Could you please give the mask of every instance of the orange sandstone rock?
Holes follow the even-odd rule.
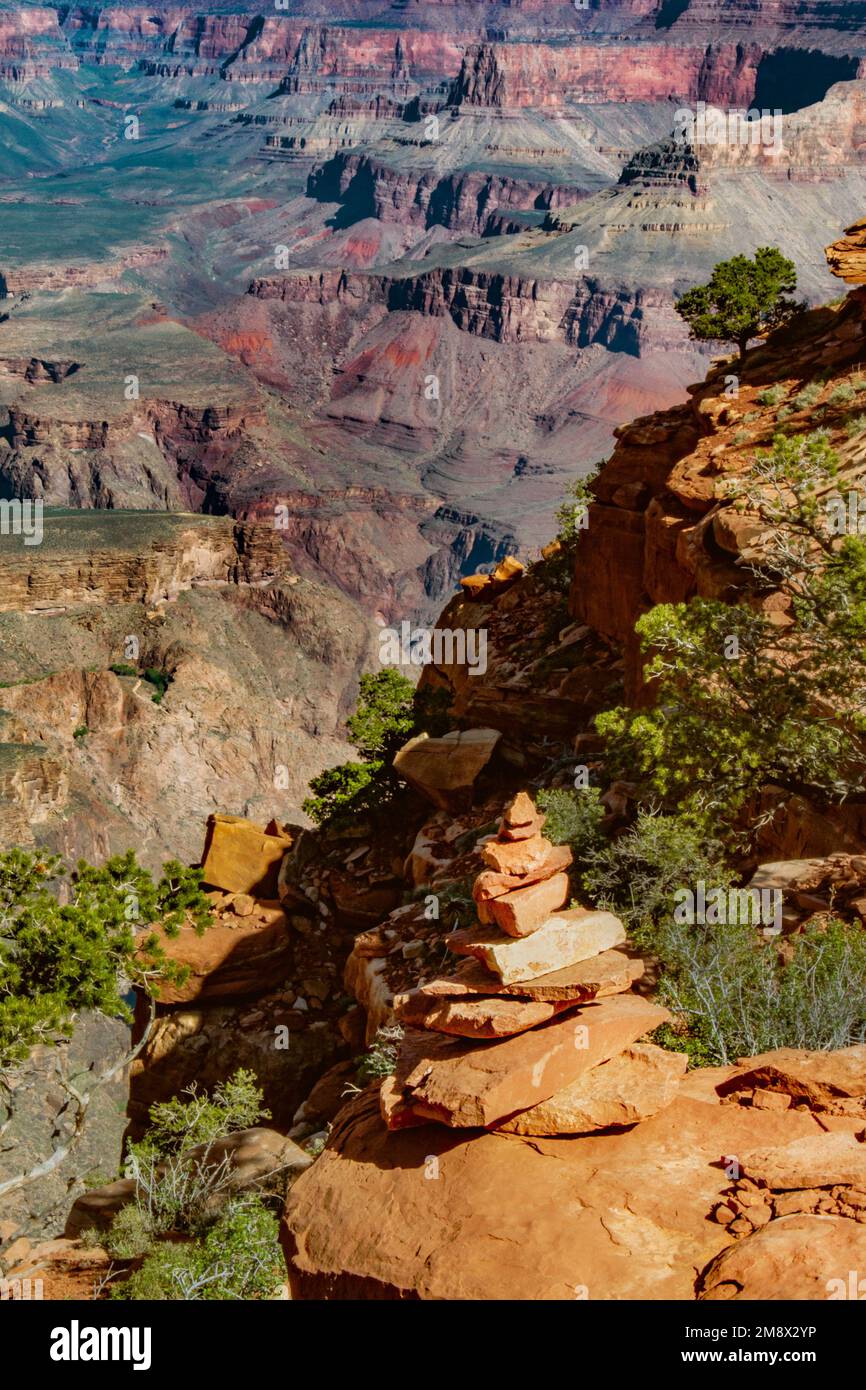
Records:
[[[644,966],[641,960],[631,958],[616,950],[609,950],[563,969],[525,981],[504,983],[475,958],[465,959],[452,974],[429,982],[419,987],[421,993],[430,997],[458,997],[480,994],[502,994],[529,999],[546,1000],[566,999],[580,1001],[624,992],[643,974]]]
[[[391,1127],[433,1118],[453,1127],[489,1127],[544,1100],[628,1046],[646,1032],[671,1018],[666,1010],[634,995],[624,994],[584,1006],[568,1016],[503,1041],[486,1044],[444,1041],[429,1033],[408,1030],[401,1046],[396,1072],[382,1087],[383,1114]]]
[[[567,874],[559,873],[550,878],[490,900],[489,908],[495,922],[506,935],[515,938],[526,937],[542,926],[544,922],[567,902],[570,894],[570,884]]]
[[[584,1134],[611,1127],[636,1124],[655,1114],[673,1101],[688,1064],[688,1055],[668,1051],[651,1044],[635,1043],[620,1054],[588,1072],[544,1102],[507,1121],[501,1128],[509,1132],[526,1135]]]
[[[515,1035],[546,1022],[560,1012],[574,1006],[573,1001],[532,1001],[506,996],[484,998],[468,996],[453,998],[424,995],[420,990],[395,996],[394,1009],[398,1020],[404,1025],[467,1038],[492,1039]]]

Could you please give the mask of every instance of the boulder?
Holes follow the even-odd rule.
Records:
[[[657,1113],[673,1101],[688,1064],[688,1055],[668,1051],[651,1044],[636,1043],[617,1056],[590,1071],[546,1101],[523,1112],[500,1127],[505,1131],[525,1135],[587,1134],[598,1130],[635,1124]]]
[[[627,937],[623,925],[613,914],[576,908],[557,914],[529,936],[521,939],[504,939],[499,932],[484,934],[471,930],[451,933],[446,939],[447,947],[458,954],[473,956],[506,983],[522,982],[562,970],[599,954],[623,943]]]
[[[466,597],[487,601],[503,592],[518,580],[524,572],[523,564],[513,556],[508,556],[497,564],[491,573],[466,576],[459,581]]]
[[[624,992],[643,974],[643,962],[611,950],[561,970],[529,980],[516,983],[505,983],[474,958],[464,959],[452,975],[435,979],[419,987],[420,993],[433,997],[457,997],[469,994],[502,994],[537,1000],[571,1000],[577,1002]]]
[[[396,1072],[382,1086],[383,1115],[393,1128],[431,1118],[453,1127],[490,1127],[546,1099],[671,1017],[666,1010],[634,995],[624,994],[582,1007],[575,1013],[499,1042],[472,1044],[414,1030],[407,1031],[399,1050]]]
[[[851,1134],[840,1132],[822,1134],[795,1141],[785,1147],[754,1151],[743,1156],[740,1161],[742,1174],[763,1186],[778,1190],[846,1185],[866,1188],[866,1145]]]
[[[395,997],[394,1008],[397,1019],[406,1026],[467,1038],[492,1039],[512,1036],[544,1023],[561,1011],[573,1006],[571,1001],[530,1001],[507,996],[482,998],[466,996],[460,998],[434,997],[415,990]]]
[[[471,804],[475,781],[489,761],[501,737],[501,732],[490,728],[476,728],[463,731],[453,731],[440,738],[430,738],[425,733],[412,738],[399,750],[392,763],[397,774],[440,809],[455,812],[466,810]]]
[[[259,993],[279,985],[287,977],[292,961],[291,936],[287,917],[280,906],[269,910],[264,917],[256,913],[242,917],[235,926],[220,922],[209,925],[201,936],[190,926],[182,926],[176,937],[169,937],[157,930],[163,948],[170,959],[188,966],[190,972],[182,985],[160,984],[159,1003],[174,1004],[198,1000],[239,997]]]
[[[699,1297],[703,1300],[798,1301],[864,1297],[859,1285],[859,1274],[855,1273],[853,1293],[850,1288],[849,1272],[866,1270],[866,1226],[844,1217],[803,1214],[793,1214],[776,1219],[720,1253],[703,1272]]]
[[[338,1117],[325,1150],[290,1190],[281,1231],[294,1299],[553,1300],[694,1300],[695,1278],[732,1240],[721,1225],[706,1218],[730,1183],[719,1157],[817,1131],[815,1120],[797,1111],[780,1115],[680,1098],[654,1117],[630,1129],[579,1138],[525,1138],[496,1131],[456,1131],[432,1124],[389,1133],[381,1118],[373,1088],[349,1102]]]
[[[530,935],[543,925],[546,920],[566,903],[570,895],[570,882],[567,874],[561,873],[550,878],[490,900],[489,909],[497,926],[507,935],[513,938],[521,938]]]
[[[789,1095],[795,1103],[805,1103],[812,1107],[824,1109],[842,1106],[846,1102],[861,1102],[866,1124],[866,1044],[857,1044],[828,1052],[787,1048],[779,1049],[740,1061],[737,1071],[719,1086],[720,1096],[733,1096],[738,1093],[766,1089]]]
[[[208,816],[205,845],[202,860],[205,884],[228,892],[247,893],[261,898],[274,899],[278,898],[278,880],[280,863],[292,843],[292,837],[274,825],[265,828],[241,817],[219,813]]]

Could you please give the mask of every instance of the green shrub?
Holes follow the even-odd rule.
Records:
[[[403,1029],[397,1025],[389,1025],[379,1029],[373,1042],[366,1053],[357,1059],[357,1079],[359,1086],[363,1086],[375,1080],[381,1080],[395,1072],[399,1045],[403,1037]]]
[[[148,1143],[163,1155],[184,1154],[197,1145],[210,1143],[235,1131],[255,1126],[260,1119],[270,1118],[270,1112],[263,1107],[263,1094],[252,1071],[238,1068],[228,1079],[215,1085],[210,1096],[199,1093],[197,1083],[193,1082],[178,1096],[168,1101],[155,1103],[149,1109]]]
[[[77,741],[82,741],[90,731],[86,725],[76,726],[73,732],[73,738]]]
[[[379,762],[393,755],[402,744],[415,730],[414,687],[408,678],[393,668],[386,668],[379,672],[363,675],[359,682],[359,697],[356,711],[347,721],[348,735],[365,762]]]
[[[544,834],[556,845],[568,845],[572,852],[576,866],[580,866],[590,854],[606,843],[601,824],[606,814],[598,789],[588,787],[582,790],[555,788],[539,790],[536,798],[537,804],[546,815]]]
[[[447,713],[449,697],[446,691],[429,689],[417,691],[408,678],[391,667],[360,677],[357,709],[347,722],[348,734],[359,750],[362,761],[350,761],[324,771],[309,781],[311,796],[304,801],[303,810],[319,825],[329,824],[338,825],[352,816],[365,815],[382,810],[392,801],[402,785],[392,770],[393,757],[405,741],[414,734],[425,732],[434,736],[443,734],[450,725]]]
[[[706,831],[677,816],[660,814],[652,810],[641,810],[633,826],[612,841],[598,848],[590,855],[583,876],[584,885],[594,904],[619,914],[638,943],[655,948],[654,932],[657,922],[674,908],[674,892],[701,880],[718,886],[727,885],[731,877],[723,863],[721,845],[707,837]]]
[[[154,1237],[179,1232],[198,1234],[210,1225],[216,1205],[229,1191],[232,1178],[231,1158],[227,1153],[216,1159],[211,1152],[216,1141],[237,1130],[248,1128],[271,1115],[262,1105],[263,1098],[253,1073],[239,1068],[228,1080],[214,1087],[211,1097],[199,1093],[195,1082],[186,1088],[180,1097],[150,1106],[148,1132],[143,1140],[129,1145],[124,1171],[136,1182],[136,1201],[147,1228]]]
[[[845,427],[846,433],[849,438],[853,438],[861,434],[866,428],[866,415],[860,414],[855,417],[847,421]]]
[[[117,676],[133,677],[138,675],[137,668],[126,663],[112,663],[108,669]]]
[[[827,402],[831,405],[845,404],[855,398],[855,388],[849,383],[840,383],[830,394]]]
[[[164,695],[170,683],[171,677],[166,671],[155,668],[146,668],[143,673],[143,678],[156,688],[157,692],[160,696]]]
[[[383,808],[393,798],[395,787],[388,777],[386,764],[381,761],[367,763],[348,762],[326,770],[312,779],[308,785],[314,794],[303,801],[303,810],[319,825],[337,823],[351,815],[365,815]]]
[[[775,437],[772,452],[759,452],[750,471],[732,484],[732,497],[746,501],[764,523],[762,554],[750,567],[756,583],[777,588],[789,601],[794,622],[782,627],[752,606],[696,598],[687,604],[660,605],[646,613],[635,626],[649,659],[645,674],[655,681],[657,702],[648,709],[619,708],[599,715],[595,724],[607,740],[607,755],[615,774],[643,780],[645,798],[654,795],[663,810],[683,811],[718,834],[745,836],[746,805],[770,783],[825,806],[861,792],[860,768],[866,760],[866,541],[857,536],[836,537],[822,495],[838,474],[838,460],[822,431],[800,438]]]
[[[814,382],[805,387],[793,398],[793,405],[795,410],[800,411],[808,408],[816,404],[822,393],[823,388],[821,384]]]
[[[780,957],[777,944],[759,937],[752,926],[689,925],[667,918],[657,934],[656,946],[662,962],[658,997],[687,1023],[690,1032],[686,1049],[674,1030],[661,1040],[667,1045],[690,1051],[693,1058],[707,1064],[728,1064],[743,1055],[753,1055],[783,1047],[826,1051],[866,1041],[866,931],[833,921],[823,929],[816,925],[791,940],[794,955],[789,961]]]
[[[571,583],[576,551],[581,535],[587,527],[589,506],[593,499],[592,485],[607,460],[602,459],[596,462],[585,474],[570,483],[563,499],[556,511],[558,550],[547,559],[537,561],[532,568],[534,573],[538,573],[546,587],[558,593],[567,593]],[[561,627],[567,619],[567,611],[561,615],[552,615],[549,621]],[[556,629],[550,630],[549,624],[542,639],[547,641]]]
[[[203,1239],[176,1243],[162,1243],[152,1248],[139,1269],[126,1281],[116,1284],[111,1293],[114,1299],[155,1301],[176,1300],[256,1300],[272,1298],[286,1275],[278,1239],[278,1221],[258,1197],[241,1197],[228,1202]]]
[[[756,399],[759,404],[766,406],[773,406],[778,404],[785,396],[785,390],[780,384],[775,384],[763,390],[757,394]]]

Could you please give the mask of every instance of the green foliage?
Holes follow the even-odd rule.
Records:
[[[866,1041],[866,931],[834,921],[823,927],[815,925],[792,939],[793,958],[781,958],[776,944],[759,938],[751,925],[690,925],[668,918],[657,934],[656,947],[663,963],[659,989],[659,999],[688,1024],[687,1042],[674,1031],[658,1041],[677,1050],[686,1050],[701,1064],[728,1064],[743,1055],[752,1055],[783,1047],[828,1050]]]
[[[604,461],[595,464],[589,473],[572,481],[567,490],[565,497],[555,512],[558,525],[557,538],[564,548],[575,546],[579,540],[581,533],[586,527],[589,506],[593,499],[592,484],[597,477]]]
[[[822,393],[823,388],[820,382],[812,382],[802,389],[793,399],[793,405],[796,411],[804,410],[810,408],[816,404]]]
[[[68,1033],[73,1014],[86,1009],[131,1019],[122,995],[132,982],[154,992],[161,978],[180,983],[188,972],[167,958],[155,932],[135,929],[160,924],[171,937],[188,916],[200,934],[211,918],[211,906],[200,889],[201,871],[169,861],[157,883],[137,862],[134,852],[114,857],[99,869],[80,861],[75,872],[69,875],[57,858],[13,849],[0,855],[0,1068],[23,1059],[35,1043]],[[59,901],[60,888],[68,901]]]
[[[844,404],[849,402],[854,399],[856,394],[854,386],[846,382],[838,385],[830,394],[828,398],[828,404],[833,405]]]
[[[259,1198],[247,1197],[230,1200],[202,1239],[182,1242],[151,1244],[142,1264],[126,1281],[116,1284],[112,1291],[113,1299],[140,1301],[193,1300],[258,1300],[272,1298],[284,1278],[285,1269],[278,1239],[278,1224],[275,1216]]]
[[[592,485],[605,462],[604,458],[595,463],[585,475],[572,481],[568,487],[562,502],[556,510],[558,551],[536,567],[544,574],[552,587],[562,592],[567,592],[572,578],[576,550],[581,536],[588,526],[589,507],[593,499]]]
[[[389,802],[393,793],[385,764],[381,761],[368,763],[349,762],[326,770],[312,779],[309,785],[313,795],[303,801],[303,810],[319,825],[335,823],[349,815],[364,815],[382,808]]]
[[[92,1243],[97,1246],[102,1245],[113,1259],[126,1261],[137,1259],[151,1250],[154,1243],[154,1235],[144,1210],[135,1202],[129,1202],[114,1217],[107,1234],[93,1233]]]
[[[156,691],[160,698],[164,695],[170,683],[171,678],[168,673],[157,668],[146,668],[143,673],[143,678],[149,683],[155,687]]]
[[[846,422],[845,429],[846,433],[849,438],[853,438],[866,431],[866,415],[860,414]]]
[[[717,264],[708,283],[689,290],[676,301],[677,312],[685,319],[695,339],[737,343],[741,360],[751,339],[785,323],[800,307],[787,297],[796,287],[796,268],[776,247],[765,246],[757,249],[752,259],[742,254]]]
[[[595,788],[588,787],[581,790],[559,788],[543,789],[538,792],[536,799],[538,807],[546,814],[544,833],[555,845],[568,845],[572,852],[575,865],[578,869],[590,855],[606,843],[601,827],[606,811],[600,800],[600,792]]]
[[[391,667],[360,677],[358,706],[347,722],[348,733],[364,761],[379,763],[393,755],[414,730],[415,718],[413,703],[415,690],[408,678]]]
[[[756,398],[759,404],[766,406],[773,406],[778,404],[785,396],[785,390],[781,385],[775,384],[763,390],[757,394]]]
[[[128,1279],[114,1284],[111,1297],[122,1299],[252,1299],[272,1297],[281,1278],[282,1264],[278,1243],[276,1219],[261,1196],[237,1195],[233,1190],[231,1156],[213,1152],[216,1142],[269,1116],[253,1073],[240,1069],[213,1090],[209,1098],[192,1085],[180,1097],[150,1107],[150,1128],[144,1141],[130,1145],[126,1170],[136,1183],[134,1200],[119,1211],[106,1235],[97,1237],[115,1260],[135,1265]]]
[[[423,732],[436,736],[446,732],[450,724],[447,711],[450,700],[447,691],[428,688],[418,691],[406,677],[391,667],[362,676],[359,683],[359,698],[356,710],[347,722],[347,729],[361,756],[362,762],[350,761],[324,771],[310,781],[311,796],[304,801],[303,809],[318,825],[331,824],[338,825],[352,816],[363,816],[380,811],[390,804],[402,785],[393,773],[391,763],[398,749],[412,735]]]
[[[146,1142],[149,1149],[155,1149],[161,1156],[186,1154],[194,1146],[210,1143],[237,1130],[252,1127],[261,1119],[270,1118],[270,1112],[263,1107],[263,1095],[252,1070],[238,1069],[226,1080],[215,1085],[210,1097],[199,1093],[197,1083],[193,1082],[182,1092],[182,1096],[152,1105],[149,1111],[149,1125]]]
[[[759,454],[750,473],[735,486],[734,505],[747,507],[764,528],[760,559],[750,565],[756,585],[778,589],[789,603],[792,623],[779,626],[757,608],[698,599],[686,604],[656,606],[636,625],[644,650],[652,655],[646,673],[656,681],[657,703],[647,710],[615,709],[597,717],[597,728],[607,738],[612,767],[640,777],[666,810],[680,808],[699,823],[730,831],[750,799],[769,783],[827,805],[861,792],[859,768],[866,759],[866,543],[861,537],[834,535],[825,497],[832,489],[839,464],[824,434],[804,438],[776,437],[771,452]]]
[[[137,668],[126,663],[112,663],[108,669],[117,676],[133,677],[138,675]]]
[[[73,738],[77,741],[82,741],[90,731],[86,725],[81,725],[76,727],[73,733]]]
[[[373,1081],[383,1079],[394,1072],[396,1068],[398,1048],[403,1036],[403,1029],[396,1025],[389,1025],[379,1029],[373,1042],[366,1053],[357,1059],[357,1079],[361,1087]]]
[[[215,1086],[210,1097],[199,1093],[196,1082],[187,1087],[179,1097],[151,1106],[149,1113],[150,1126],[144,1139],[127,1147],[126,1174],[136,1182],[136,1202],[151,1238],[182,1233],[199,1235],[211,1225],[219,1199],[225,1196],[231,1184],[231,1160],[227,1152],[217,1156],[213,1151],[215,1143],[234,1131],[251,1127],[271,1114],[262,1105],[263,1097],[252,1071],[238,1069],[225,1081]]]
[[[619,914],[638,944],[655,948],[654,931],[659,920],[673,909],[675,891],[701,880],[718,886],[728,885],[730,875],[723,863],[721,845],[685,818],[644,809],[639,813],[634,825],[613,840],[600,846],[590,855],[584,874],[584,884],[594,904]]]

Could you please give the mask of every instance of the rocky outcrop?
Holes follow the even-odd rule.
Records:
[[[744,589],[747,577],[737,563],[749,541],[745,529],[735,526],[726,496],[727,479],[746,469],[756,447],[769,445],[777,429],[776,412],[786,404],[795,429],[800,416],[806,429],[819,401],[799,397],[802,386],[820,376],[819,399],[829,402],[836,388],[852,389],[848,380],[862,359],[866,329],[862,305],[855,294],[838,306],[813,312],[791,334],[783,330],[750,354],[740,368],[731,362],[712,370],[706,382],[690,389],[689,404],[637,420],[617,430],[617,446],[592,488],[594,498],[578,551],[569,607],[574,617],[623,647],[627,658],[626,691],[632,698],[640,691],[641,665],[633,637],[635,620],[652,604],[683,601],[693,596],[733,598]],[[848,460],[857,449],[846,432],[847,409],[840,403],[824,411],[821,418],[842,458]],[[732,399],[726,385],[733,371],[738,391]]]
[[[472,171],[444,174],[424,170],[406,171],[390,167],[367,155],[344,151],[314,168],[307,179],[307,195],[326,202],[337,201],[344,205],[346,217],[354,222],[370,217],[382,221],[423,227],[442,226],[450,230],[480,235],[504,233],[502,216],[512,210],[542,210],[573,205],[584,191],[577,185],[524,180]]]
[[[831,271],[847,283],[857,285],[866,283],[866,218],[846,228],[844,237],[827,248],[827,258]]]
[[[816,1121],[807,1113],[752,1112],[682,1095],[655,1116],[619,1134],[604,1132],[579,1139],[454,1130],[433,1123],[392,1133],[384,1127],[374,1090],[348,1104],[338,1117],[324,1153],[295,1186],[287,1204],[283,1237],[294,1298],[547,1299],[695,1299],[697,1276],[732,1242],[721,1226],[705,1218],[728,1181],[719,1154],[743,1152],[746,1146],[816,1133]],[[778,1270],[776,1297],[797,1297],[798,1276]],[[855,1243],[863,1227],[846,1221]],[[519,1201],[505,1201],[504,1193],[520,1193]],[[808,1233],[799,1246],[807,1260]]]
[[[92,541],[99,545],[98,528],[89,517],[55,517],[49,514],[44,520],[45,548],[24,546],[14,535],[6,536],[0,549],[0,574],[2,581],[0,612],[58,612],[81,605],[115,603],[152,603],[171,601],[196,586],[260,584],[284,573],[288,563],[277,532],[271,527],[234,523],[231,519],[176,514],[137,518],[126,545],[122,537],[103,531],[103,549],[90,548]]]
[[[349,753],[341,732],[357,674],[369,663],[371,633],[351,600],[288,571],[286,551],[274,526],[192,515],[82,511],[44,515],[42,545],[24,546],[22,536],[8,535],[0,548],[0,569],[6,575],[0,701],[0,779],[8,796],[3,808],[5,844],[41,843],[69,857],[95,860],[133,845],[149,867],[175,856],[194,861],[201,851],[200,828],[216,803],[233,815],[288,819],[299,812],[309,778],[330,758],[337,762]],[[147,672],[167,683],[162,698]]]

